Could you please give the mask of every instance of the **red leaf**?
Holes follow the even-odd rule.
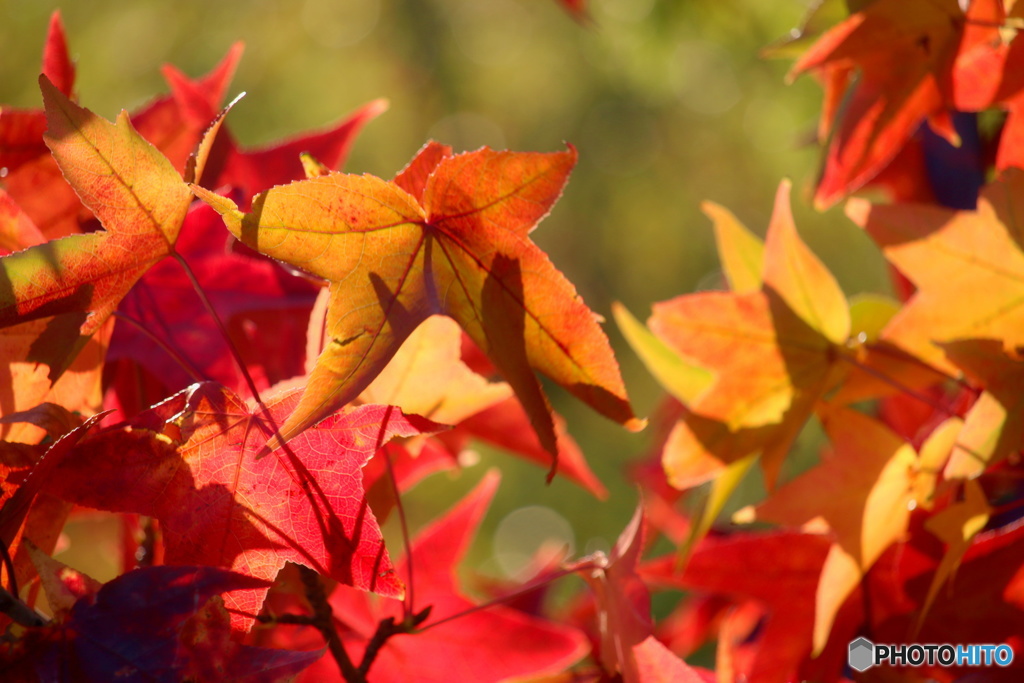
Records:
[[[816,203],[825,208],[877,175],[895,157],[925,119],[941,135],[954,142],[957,138],[951,126],[947,109],[952,103],[953,67],[960,52],[998,40],[998,18],[994,21],[992,16],[997,7],[996,0],[975,0],[965,14],[956,0],[875,0],[826,33],[794,65],[792,74],[815,70],[838,92],[837,84],[852,83],[834,122],[828,109],[823,116],[823,126],[831,131],[824,169],[816,193]],[[970,21],[976,24],[969,40],[963,40]],[[858,79],[848,80],[853,68],[859,71]],[[998,79],[998,72],[987,75]]]
[[[70,59],[64,30],[59,9],[51,15],[48,32],[43,54],[42,72],[58,90],[68,97],[72,96],[75,78],[75,69]]]
[[[42,681],[84,680],[185,680],[199,673],[211,673],[204,647],[178,635],[186,620],[213,596],[225,591],[250,590],[261,584],[257,580],[221,569],[162,566],[136,570],[107,583],[94,595],[78,600],[65,623],[51,627],[59,633],[48,653],[39,653],[36,667]],[[225,620],[219,624],[211,623],[207,616],[205,626],[220,627],[206,636],[221,636],[220,675],[247,674],[261,681],[286,680],[318,658],[323,651],[305,652],[276,651],[237,645],[223,638],[230,631]]]
[[[365,501],[361,468],[375,451],[394,436],[409,436],[437,428],[431,422],[382,406],[363,406],[324,421],[269,458],[253,459],[258,450],[299,398],[292,392],[269,402],[269,413],[253,412],[230,391],[200,383],[141,414],[126,427],[111,429],[79,445],[74,458],[68,459],[52,474],[47,491],[89,507],[146,514],[160,519],[167,544],[166,562],[226,567],[265,580],[271,580],[288,560],[303,564],[346,584],[394,597],[404,591],[387,554],[376,522]],[[238,593],[228,601],[236,626],[248,626],[264,600],[267,588],[256,588]]]
[[[634,656],[634,649],[651,635],[653,629],[649,592],[636,571],[643,548],[645,520],[642,505],[639,505],[632,519],[620,536],[610,556],[606,557],[602,554],[570,564],[568,568],[577,570],[592,588],[597,605],[600,642],[598,657],[605,671],[610,675],[620,674],[627,683],[641,680],[637,661]]]
[[[471,609],[475,604],[462,595],[456,586],[455,569],[463,557],[498,484],[498,477],[491,473],[467,497],[444,516],[426,527],[411,544],[410,555],[414,568],[416,610],[431,605],[430,618],[420,626],[420,633],[394,636],[386,642],[370,670],[370,679],[377,682],[417,680],[444,683],[455,680],[487,682],[560,672],[586,654],[586,641],[575,629],[541,620],[500,605],[469,613],[433,628],[431,624]],[[357,662],[380,619],[390,617],[402,620],[401,604],[393,600],[373,600],[368,596],[340,586],[331,597],[335,617],[351,630],[342,634],[347,648]],[[331,680],[327,670],[311,669],[301,680],[312,681]],[[398,567],[403,576],[406,571],[407,557]]]
[[[645,564],[641,571],[642,577],[654,584],[754,600],[767,608],[767,619],[761,626],[754,642],[755,650],[747,666],[737,673],[758,681],[786,681],[795,678],[799,665],[810,655],[815,606],[815,590],[829,547],[827,537],[791,532],[766,532],[707,538],[697,546],[683,570],[677,572],[675,556],[666,556]]]
[[[690,667],[676,656],[652,636],[650,636],[641,643],[633,647],[633,653],[637,663],[638,679],[641,683],[714,683],[716,679],[712,672],[699,671]]]
[[[375,100],[363,106],[328,129],[283,140],[265,148],[241,149],[226,129],[222,131],[209,160],[210,171],[202,181],[201,186],[212,189],[227,185],[241,190],[244,198],[243,206],[256,193],[278,185],[282,185],[305,177],[300,154],[307,153],[332,170],[341,167],[356,136],[363,126],[388,108],[385,100]]]
[[[119,310],[159,336],[163,342],[180,353],[203,379],[215,381],[246,397],[250,392],[227,343],[235,343],[261,391],[289,377],[302,374],[304,357],[293,349],[301,349],[309,314],[318,288],[285,272],[280,265],[262,256],[232,250],[235,239],[228,235],[216,214],[204,204],[195,204],[186,216],[175,249],[186,262],[232,336],[227,341],[207,311],[181,265],[169,258],[151,267],[121,303]],[[107,361],[130,359],[140,364],[159,382],[160,396],[182,389],[197,379],[178,364],[173,356],[132,325],[119,325],[115,331]]]

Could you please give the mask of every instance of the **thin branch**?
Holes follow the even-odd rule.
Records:
[[[312,625],[319,629],[327,642],[329,650],[336,661],[346,682],[351,683],[366,683],[365,675],[356,668],[349,656],[334,625],[333,610],[327,599],[320,576],[314,570],[299,564],[298,569],[306,591],[307,598],[313,608],[314,612]]]
[[[582,570],[606,568],[596,561],[588,563],[583,563],[567,568],[525,585],[510,593],[500,597],[453,614],[425,626],[421,629],[416,630],[415,633],[419,634],[446,623],[468,615],[509,601],[549,583]]]
[[[379,652],[390,638],[395,635],[410,633],[429,617],[432,607],[429,606],[418,614],[407,617],[400,623],[396,623],[394,617],[389,617],[379,622],[377,629],[367,645],[360,665],[359,670],[365,677],[368,673]]]
[[[5,589],[0,588],[0,613],[5,614],[15,622],[23,626],[30,627],[38,627],[45,626],[49,621],[35,611],[15,595],[13,595]]]
[[[848,354],[842,352],[839,357],[854,366],[881,381],[897,389],[902,393],[923,403],[946,417],[957,417],[956,412],[926,395],[879,371],[865,364]]]

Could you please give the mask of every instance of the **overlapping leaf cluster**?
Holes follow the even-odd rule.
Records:
[[[827,206],[864,187],[883,188],[896,204],[848,198],[845,213],[874,240],[896,275],[904,301],[868,294],[847,299],[830,273],[798,237],[790,210],[788,183],[781,185],[763,243],[723,207],[708,203],[727,289],[685,295],[655,305],[646,328],[619,308],[619,324],[649,368],[678,402],[664,431],[660,460],[669,484],[651,506],[661,527],[681,541],[686,570],[676,571],[680,558],[657,560],[644,573],[652,580],[700,592],[676,617],[698,643],[717,627],[719,668],[755,680],[834,679],[842,667],[847,643],[861,635],[877,642],[1020,642],[1017,628],[984,616],[997,611],[1022,618],[1020,557],[1004,568],[1005,552],[1019,552],[1021,427],[1024,242],[1019,216],[1024,187],[1016,107],[1022,92],[1018,5],[990,0],[912,3],[876,0],[865,3],[823,3],[812,12],[802,34],[773,50],[798,56],[792,74],[813,73],[826,88],[820,131],[825,150],[815,201]],[[783,482],[780,474],[809,422],[820,424],[827,440],[816,463]],[[735,491],[763,482],[766,498],[741,509],[707,538]],[[963,673],[935,667],[903,674],[947,680]],[[963,193],[977,176],[990,178],[965,209]],[[998,122],[997,134],[979,135],[976,111]],[[679,520],[679,497],[691,502],[692,519]],[[753,522],[771,522],[778,531],[745,526]],[[701,497],[680,493],[705,483]],[[737,576],[739,565],[762,576]],[[978,596],[997,595],[998,607]]]
[[[385,544],[379,521],[395,513],[406,527],[401,495],[433,472],[460,467],[466,445],[481,439],[569,478],[599,497],[607,495],[548,402],[538,372],[616,423],[640,429],[598,318],[529,236],[561,196],[578,153],[461,152],[431,141],[392,180],[339,172],[353,136],[385,107],[374,101],[328,130],[247,151],[231,137],[222,107],[242,46],[198,80],[165,67],[170,93],[110,123],[78,104],[63,27],[55,14],[44,49],[41,109],[0,108],[0,348],[5,376],[0,401],[1,676],[6,680],[500,680],[550,676],[557,680],[841,680],[848,642],[861,634],[877,642],[1007,642],[1019,650],[1024,613],[1020,457],[1024,444],[1024,235],[1017,217],[1024,190],[1019,112],[1023,89],[1019,5],[997,1],[826,0],[810,15],[802,34],[773,49],[797,57],[793,74],[812,73],[826,86],[820,135],[826,150],[816,200],[827,206],[866,186],[882,187],[896,204],[848,198],[845,213],[877,243],[907,296],[847,295],[796,232],[787,181],[781,184],[763,241],[720,205],[706,203],[723,261],[724,287],[658,303],[645,327],[620,306],[614,313],[625,337],[671,396],[656,425],[657,457],[636,469],[645,500],[608,554],[538,559],[530,585],[488,586],[472,597],[455,573],[499,484],[495,473],[399,549]],[[65,522],[88,509],[115,515],[122,525],[120,575],[103,585],[55,559]],[[935,145],[975,145],[973,177],[990,176],[968,209],[941,184]],[[792,476],[789,459],[809,423],[822,426],[823,446],[815,463]],[[587,588],[560,606],[546,599],[550,583],[571,573],[584,577]],[[651,593],[687,590],[667,619],[652,620]],[[679,659],[716,640],[716,672],[692,668]],[[1000,133],[969,138],[963,117],[983,110]],[[760,481],[765,494],[723,520],[730,499]],[[645,551],[662,534],[680,548],[644,562]],[[924,667],[906,674],[948,680],[967,671]]]
[[[358,128],[384,108],[373,102],[330,129],[251,152],[234,143],[219,109],[242,48],[237,45],[211,74],[194,81],[168,66],[170,94],[110,123],[75,102],[74,73],[58,14],[54,16],[45,48],[41,110],[1,110],[3,285],[0,302],[4,362],[2,538],[9,557],[3,568],[9,641],[3,652],[4,671],[41,679],[130,677],[207,678],[214,672],[255,680],[289,679],[331,648],[326,670],[360,681],[379,654],[378,672],[405,677],[383,640],[474,606],[451,581],[457,546],[446,556],[414,544],[404,566],[393,563],[376,520],[395,508],[396,496],[431,472],[455,466],[469,439],[484,439],[606,495],[541,390],[539,370],[614,420],[639,428],[599,321],[528,236],[559,197],[577,156],[574,150],[550,154],[479,151],[461,155],[432,142],[393,181],[336,172]],[[438,648],[424,635],[416,644],[442,661],[481,652],[465,669],[498,677],[562,670],[589,650],[580,630],[496,609],[457,625],[466,642]],[[120,514],[125,526],[123,575],[104,587],[52,559],[62,527],[79,506]],[[346,586],[387,599],[361,623],[354,611],[335,625],[324,590],[334,587],[339,601]],[[412,609],[411,562],[419,562],[421,616],[384,627],[386,614]],[[480,494],[458,537],[466,545],[490,495]],[[493,649],[471,648],[471,631],[479,626],[494,632]],[[315,630],[313,643],[285,632],[280,620]],[[32,611],[43,587],[51,620]],[[106,619],[140,626],[124,632],[101,628]],[[296,597],[289,619],[267,611]],[[535,647],[510,660],[501,647]],[[257,646],[270,629],[279,649]],[[456,531],[439,531],[440,543],[453,544]],[[362,662],[346,667],[343,646]],[[457,507],[441,527],[459,524]],[[153,613],[139,621],[140,599]]]

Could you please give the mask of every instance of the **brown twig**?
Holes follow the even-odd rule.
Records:
[[[400,623],[396,623],[394,617],[388,617],[380,622],[373,636],[368,643],[358,670],[365,677],[368,673],[379,652],[387,641],[394,635],[411,633],[415,628],[429,617],[433,606],[429,606],[419,613],[406,618]]]
[[[298,565],[299,572],[306,591],[306,595],[314,611],[311,624],[319,630],[327,642],[329,650],[336,661],[346,682],[351,683],[366,683],[365,674],[356,668],[345,649],[338,632],[334,625],[333,610],[327,598],[322,581],[318,573],[307,567]]]

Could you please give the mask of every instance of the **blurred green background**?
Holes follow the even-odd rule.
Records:
[[[40,106],[36,77],[49,14],[60,6],[78,71],[79,102],[108,118],[167,90],[158,67],[170,62],[194,77],[212,68],[236,40],[247,48],[230,92],[248,92],[227,121],[243,145],[259,145],[333,122],[370,99],[388,98],[391,108],[360,135],[345,170],[391,177],[429,137],[468,150],[484,144],[517,150],[554,151],[568,141],[577,146],[581,159],[562,200],[533,236],[594,310],[610,318],[610,302],[618,300],[644,320],[651,303],[721,283],[710,224],[698,204],[707,198],[730,208],[750,227],[763,235],[780,178],[793,177],[796,223],[811,247],[831,267],[847,294],[888,290],[882,260],[870,242],[837,210],[820,215],[808,207],[819,154],[813,138],[822,93],[810,78],[784,84],[788,63],[761,59],[759,51],[797,26],[807,6],[803,0],[591,0],[591,25],[579,25],[553,0],[197,0],[69,3],[0,0],[0,102],[17,106]],[[556,387],[549,393],[612,496],[603,504],[564,481],[545,487],[543,470],[488,452],[460,477],[435,477],[410,497],[410,514],[416,526],[445,509],[493,463],[502,466],[505,482],[484,528],[490,538],[508,513],[529,504],[550,508],[525,523],[535,541],[544,516],[571,532],[577,553],[609,546],[629,519],[639,494],[624,474],[626,465],[647,453],[650,434],[630,434],[590,412]],[[639,415],[649,415],[662,395],[613,326],[606,325]],[[501,570],[484,539],[476,552],[487,570]],[[519,542],[514,529],[497,537],[509,549]]]

